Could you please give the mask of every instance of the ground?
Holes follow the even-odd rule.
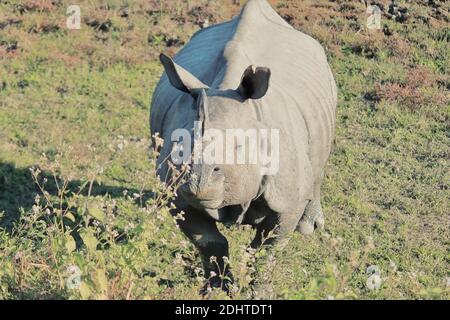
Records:
[[[69,30],[66,25],[66,10],[71,1],[46,0],[0,1],[0,245],[0,299],[78,299],[82,298],[127,299],[200,299],[198,292],[203,280],[199,257],[167,212],[166,200],[172,194],[154,178],[148,121],[151,96],[162,70],[157,58],[160,52],[175,54],[197,29],[231,18],[245,1],[143,1],[78,1],[81,9],[81,30]],[[449,69],[450,55],[449,3],[445,1],[398,1],[398,8],[389,8],[388,1],[377,1],[382,10],[382,30],[367,30],[364,1],[320,1],[272,0],[273,7],[293,26],[319,40],[326,50],[338,85],[339,99],[335,148],[328,165],[322,191],[326,229],[308,237],[295,234],[286,249],[270,262],[272,272],[265,272],[266,279],[273,284],[272,297],[280,299],[449,299],[449,267],[450,191],[449,150],[450,142]],[[237,279],[235,298],[249,298],[253,271],[246,264],[254,257],[244,251],[253,233],[250,228],[234,226],[229,228],[221,227],[231,243],[231,263]],[[256,265],[258,272],[264,272],[264,266]],[[211,298],[223,297],[218,291]],[[264,249],[255,256],[265,256]]]

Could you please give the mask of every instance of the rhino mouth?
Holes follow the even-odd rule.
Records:
[[[186,188],[181,187],[179,191],[181,195],[189,204],[195,208],[200,209],[206,209],[215,210],[219,209],[223,207],[223,199],[213,198],[208,198],[198,197],[187,188]]]
[[[220,200],[200,200],[199,203],[201,208],[210,209],[219,209],[223,207],[223,202]]]

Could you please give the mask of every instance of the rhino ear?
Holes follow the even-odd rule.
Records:
[[[244,72],[238,89],[237,90],[241,96],[245,99],[259,99],[265,96],[269,87],[271,72],[269,68],[249,66]]]
[[[163,65],[170,82],[177,89],[190,94],[195,97],[198,95],[199,89],[208,89],[209,87],[203,83],[193,75],[189,72],[180,66],[175,63],[170,57],[164,54],[160,54],[160,60]]]

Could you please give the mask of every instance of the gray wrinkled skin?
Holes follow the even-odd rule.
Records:
[[[167,176],[168,166],[163,160],[168,158],[172,150],[171,135],[174,130],[180,128],[192,129],[196,120],[202,119],[202,113],[208,113],[203,127],[223,130],[227,128],[274,128],[280,130],[280,164],[278,173],[271,176],[263,176],[259,174],[260,165],[194,165],[187,183],[181,187],[175,203],[178,209],[185,211],[185,220],[180,222],[180,227],[196,246],[202,257],[207,278],[211,271],[224,273],[222,256],[228,256],[228,244],[226,239],[217,229],[216,222],[241,223],[253,225],[257,231],[251,247],[258,247],[269,231],[273,230],[277,237],[265,243],[281,245],[295,229],[305,234],[311,234],[315,227],[323,227],[324,219],[320,203],[320,187],[334,137],[337,96],[335,82],[322,47],[316,40],[294,29],[281,18],[265,0],[249,0],[239,16],[232,20],[197,32],[186,46],[172,59],[162,55],[161,60],[166,70],[154,93],[151,109],[151,125],[152,135],[158,133],[165,140],[158,161],[160,168],[158,174],[162,178]],[[218,257],[218,264],[210,264],[210,256]],[[229,270],[224,271],[231,277]]]

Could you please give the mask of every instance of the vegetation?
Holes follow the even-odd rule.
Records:
[[[3,0],[0,6],[0,299],[165,299],[200,298],[198,291],[203,281],[200,260],[194,248],[181,233],[168,213],[167,202],[174,192],[164,186],[153,176],[154,160],[149,152],[148,108],[153,89],[162,71],[156,58],[159,52],[176,53],[194,32],[205,25],[225,21],[240,10],[240,1],[171,1],[143,0],[81,1],[81,30],[69,30],[66,25],[66,8],[73,3],[65,0]],[[450,162],[449,48],[449,3],[445,1],[398,1],[398,8],[389,8],[388,1],[378,1],[383,11],[381,31],[365,28],[367,15],[363,2],[337,0],[329,1],[271,0],[274,7],[293,26],[319,40],[326,48],[339,88],[339,101],[335,151],[330,160],[322,193],[326,222],[325,230],[308,237],[295,234],[285,251],[277,255],[266,275],[273,286],[271,297],[290,299],[421,299],[449,299]],[[231,241],[231,262],[237,281],[236,298],[249,298],[253,270],[247,262],[265,254],[264,250],[251,255],[245,249],[254,232],[246,226],[220,227]],[[372,282],[371,271],[379,269],[379,281]],[[211,298],[225,297],[219,292],[213,292]],[[260,271],[265,267],[256,264],[255,268]]]

